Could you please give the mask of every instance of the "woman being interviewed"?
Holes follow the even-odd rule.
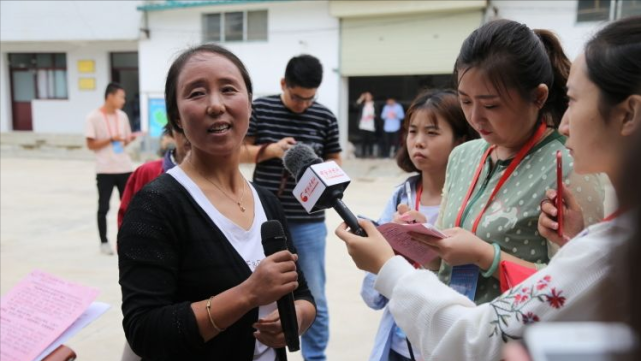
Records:
[[[293,291],[300,333],[308,328],[316,315],[313,299],[296,264],[297,257],[288,236],[289,251],[282,251],[265,258],[261,242],[261,224],[268,220],[279,220],[289,235],[280,202],[270,193],[247,182],[239,171],[239,157],[251,110],[252,84],[243,63],[228,50],[213,44],[204,44],[183,52],[172,64],[167,77],[165,92],[169,120],[174,128],[184,133],[191,144],[191,152],[182,163],[146,186],[135,196],[124,219],[118,238],[120,278],[123,296],[124,330],[132,349],[145,360],[275,360],[275,349],[285,345],[275,301]]]
[[[545,267],[514,288],[487,303],[478,305],[445,285],[430,271],[417,271],[401,257],[396,256],[387,242],[370,222],[359,222],[370,237],[358,237],[348,232],[344,223],[335,232],[345,241],[349,252],[359,268],[378,274],[375,289],[390,300],[388,307],[397,323],[425,358],[431,360],[498,360],[501,356],[501,346],[509,339],[522,337],[524,326],[532,322],[552,320],[596,320],[603,306],[619,308],[619,294],[606,291],[612,264],[611,255],[628,238],[634,227],[631,214],[620,211],[587,229],[566,244]],[[626,175],[622,160],[639,136],[641,123],[641,42],[641,17],[630,17],[611,24],[599,32],[587,45],[585,55],[579,57],[573,66],[568,83],[568,94],[571,101],[560,130],[569,136],[568,145],[573,151],[575,171],[580,174],[604,172],[611,178],[615,190],[619,191],[621,179]],[[618,194],[621,204],[628,203],[625,194]],[[537,193],[540,201],[544,195]]]

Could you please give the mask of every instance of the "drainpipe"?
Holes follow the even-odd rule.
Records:
[[[148,40],[149,38],[150,40],[150,30],[148,24],[148,12],[145,10],[143,10],[143,26],[139,29],[144,35],[144,39]]]

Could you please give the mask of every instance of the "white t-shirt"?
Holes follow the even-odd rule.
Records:
[[[439,205],[429,206],[420,205],[419,208],[419,212],[425,216],[426,217],[427,223],[429,223],[433,225],[435,224],[438,217],[440,207]]]
[[[193,181],[181,168],[177,166],[166,172],[172,176],[185,188],[196,202],[217,226],[253,272],[261,261],[265,258],[261,236],[261,224],[267,221],[266,215],[261,202],[253,186],[248,181],[247,184],[252,193],[254,200],[254,220],[248,231],[244,229],[233,222],[217,210],[207,198],[202,191]],[[274,361],[276,357],[275,350],[263,344],[257,340],[255,344],[254,356],[254,360],[263,361]],[[277,305],[276,302],[259,307],[259,318],[265,317],[277,309]]]
[[[375,132],[375,122],[374,124],[375,113],[374,102],[367,102],[364,104],[359,124],[359,129],[371,132]]]
[[[125,112],[121,110],[116,110],[115,114],[105,114],[100,109],[96,109],[87,115],[85,133],[85,137],[97,140],[103,140],[115,137],[129,138],[131,135],[131,130],[128,118]],[[133,171],[133,165],[131,159],[124,149],[124,144],[112,144],[94,151],[96,155],[96,174],[114,174],[129,173]]]

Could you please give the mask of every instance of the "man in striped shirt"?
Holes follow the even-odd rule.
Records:
[[[341,163],[338,126],[336,118],[330,110],[315,101],[317,90],[321,83],[323,71],[322,66],[318,59],[310,55],[301,55],[290,59],[287,65],[284,77],[281,81],[282,94],[255,99],[253,103],[253,109],[245,144],[252,148],[260,147],[255,158],[257,163],[253,177],[255,183],[272,191],[278,196],[284,208],[293,240],[299,255],[299,263],[316,303],[317,315],[315,322],[302,337],[302,353],[305,360],[326,360],[325,353],[329,335],[329,325],[327,305],[325,294],[325,248],[327,232],[324,212],[308,214],[293,196],[292,191],[295,186],[295,180],[283,166],[282,157],[285,150],[298,142],[311,146],[320,158]]]

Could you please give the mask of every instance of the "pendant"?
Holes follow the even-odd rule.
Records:
[[[246,209],[239,203],[237,203],[239,207],[242,212],[245,212]]]

